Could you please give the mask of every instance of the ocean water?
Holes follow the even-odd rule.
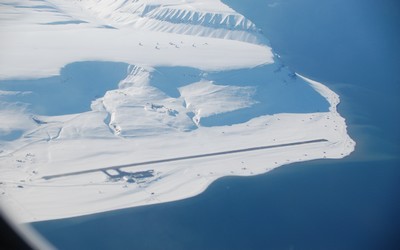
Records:
[[[272,46],[286,64],[297,72],[326,84],[340,95],[342,101],[338,111],[346,118],[350,135],[357,143],[356,151],[349,157],[339,160],[321,160],[284,166],[266,174],[252,177],[226,177],[215,182],[201,195],[181,201],[122,210],[68,219],[34,223],[35,228],[59,249],[306,249],[394,249],[400,249],[400,151],[399,147],[400,97],[400,33],[396,32],[399,24],[399,5],[396,1],[348,0],[321,1],[313,0],[261,0],[257,1],[223,0],[228,4],[255,22],[270,40]]]

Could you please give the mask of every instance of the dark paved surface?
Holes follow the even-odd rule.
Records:
[[[215,156],[232,154],[244,152],[262,150],[276,148],[293,146],[307,144],[325,142],[329,141],[325,139],[317,139],[315,140],[304,141],[289,143],[281,144],[265,146],[254,147],[234,150],[225,151],[203,154],[195,155],[179,157],[163,159],[150,161],[133,163],[129,164],[114,166],[100,168],[80,171],[73,172],[54,175],[43,176],[42,178],[47,180],[62,177],[91,173],[99,171],[115,170],[119,170],[120,168],[137,166],[154,164],[161,163],[178,161]]]

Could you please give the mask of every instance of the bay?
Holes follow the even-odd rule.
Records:
[[[321,160],[284,166],[263,175],[252,177],[226,177],[215,182],[201,195],[181,201],[122,210],[68,219],[33,223],[34,227],[58,248],[63,249],[369,249],[399,249],[400,215],[400,135],[399,131],[400,83],[399,73],[400,33],[396,32],[399,22],[399,5],[396,1],[348,0],[321,1],[313,0],[262,0],[252,1],[224,0],[228,5],[248,17],[260,27],[284,62],[295,71],[325,84],[339,94],[342,100],[338,111],[346,118],[349,133],[357,143],[356,151],[348,158],[337,160]]]

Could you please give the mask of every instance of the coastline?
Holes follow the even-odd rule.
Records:
[[[35,89],[23,92],[15,91],[13,82],[3,83],[11,88],[5,97],[17,103],[26,96],[28,103],[6,111],[7,119],[16,123],[3,125],[5,133],[10,131],[21,138],[2,142],[1,161],[1,206],[15,214],[20,223],[63,218],[184,199],[201,193],[214,181],[225,176],[248,176],[259,175],[286,164],[325,158],[336,159],[345,157],[354,150],[355,142],[348,136],[345,121],[337,112],[338,95],[322,84],[295,74],[273,56],[270,46],[248,43],[238,40],[216,38],[130,29],[124,26],[119,29],[103,29],[95,22],[82,23],[76,31],[68,26],[39,26],[36,19],[43,16],[34,16],[29,25],[14,19],[20,30],[4,29],[5,34],[25,38],[28,25],[40,31],[26,44],[27,39],[21,39],[19,43],[8,45],[12,48],[0,59],[12,62],[2,69],[0,78],[31,77],[49,77],[49,86],[59,86],[61,95],[66,93],[75,94],[84,83],[97,82],[102,75],[81,79],[79,74],[54,76],[62,66],[70,62],[89,60],[121,61],[139,65],[130,67],[126,78],[114,87],[104,86],[104,93],[85,92],[84,104],[91,101],[90,110],[65,113],[63,101],[55,114],[46,112],[46,107],[53,107],[54,103],[40,103],[36,113],[28,110],[29,104],[35,108],[35,101],[47,100],[54,89],[46,90],[42,93],[45,98],[29,99]],[[261,65],[271,65],[267,74],[268,86],[277,93],[288,91],[298,101],[286,100],[298,113],[283,112],[270,114],[264,109],[259,110],[246,122],[228,123],[223,115],[230,112],[241,115],[258,102],[264,101],[267,107],[282,96],[261,96],[270,92],[264,88],[259,100],[252,99],[262,83],[249,78],[237,83],[234,74],[221,83],[207,78],[207,74],[220,70],[227,70],[252,68]],[[329,112],[299,112],[296,105],[309,96],[299,96],[308,86],[303,86],[301,80],[305,81],[330,103]],[[222,126],[202,126],[200,119],[216,116]],[[160,86],[150,84],[151,79],[161,77],[160,84],[168,84],[166,92]],[[42,55],[52,55],[53,50],[59,51],[56,56],[31,64]],[[164,159],[185,158],[184,161],[169,163]],[[182,67],[193,67],[211,72],[199,72]],[[155,67],[161,65],[169,67],[164,73]],[[99,41],[98,47],[92,45],[92,35]],[[54,13],[50,12],[44,19],[54,20]],[[175,97],[168,92],[173,88],[180,96]],[[228,157],[217,152],[236,152]],[[247,148],[265,148],[255,151],[242,151]],[[314,144],[300,144],[306,141],[319,141]],[[45,176],[61,176],[46,181]],[[150,163],[133,166],[136,161]],[[30,8],[15,8],[22,13]],[[195,155],[208,155],[200,160]],[[111,166],[122,166],[115,169],[107,169]],[[79,175],[68,174],[75,172],[83,173]],[[71,84],[72,92],[66,92]],[[191,86],[187,92],[183,86]],[[282,149],[276,145],[288,145]],[[109,37],[116,38],[107,43]],[[75,37],[71,41],[65,37]],[[259,84],[249,85],[253,81]]]
[[[266,174],[252,177],[228,177],[218,180],[202,194],[187,200],[111,212],[78,218],[33,223],[35,228],[57,246],[76,248],[90,248],[187,249],[294,249],[398,249],[399,215],[399,156],[397,123],[394,114],[398,114],[398,89],[393,84],[398,75],[396,51],[400,51],[393,43],[398,40],[396,24],[398,20],[396,8],[383,12],[387,7],[399,5],[394,1],[391,5],[383,5],[378,2],[361,3],[344,1],[324,3],[314,0],[302,2],[295,1],[267,6],[267,2],[256,2],[251,6],[240,1],[235,1],[243,7],[236,10],[253,19],[254,9],[267,11],[259,25],[265,20],[263,30],[282,55],[286,55],[285,62],[292,68],[324,83],[340,95],[339,113],[346,118],[349,135],[357,141],[357,150],[344,160],[320,160],[284,166]],[[315,39],[316,46],[302,46],[310,43],[310,38]],[[392,30],[392,35],[383,34],[381,26],[386,31]],[[371,58],[381,58],[371,64]],[[354,32],[348,25],[362,32]],[[293,26],[302,33],[293,32]],[[359,14],[360,19],[354,18],[354,14]],[[377,49],[376,44],[386,45]],[[361,41],[356,45],[351,41]],[[113,245],[107,245],[112,239]],[[365,48],[370,48],[366,55]],[[372,26],[364,25],[372,22]],[[386,42],[392,41],[392,46]]]
[[[354,150],[355,143],[347,134],[345,120],[336,111],[336,106],[339,102],[338,96],[327,87],[311,80],[304,78],[316,87],[331,103],[331,111],[326,113],[304,114],[281,114],[255,118],[244,124],[214,128],[201,128],[184,136],[203,140],[204,144],[210,138],[222,142],[211,147],[208,151],[215,152],[231,147],[234,140],[247,141],[243,146],[264,145],[268,140],[270,145],[301,140],[323,138],[329,140],[315,145],[304,145],[285,148],[283,155],[280,149],[240,153],[232,157],[214,156],[206,159],[177,162],[173,164],[163,163],[131,168],[126,166],[120,170],[131,172],[153,170],[156,174],[148,180],[150,184],[128,184],[123,180],[114,182],[107,181],[106,175],[100,171],[80,176],[67,177],[51,180],[43,180],[41,176],[62,173],[67,169],[72,172],[71,165],[79,167],[75,169],[90,169],[97,166],[96,162],[113,165],[118,162],[128,164],[129,152],[134,152],[139,157],[136,161],[149,159],[152,154],[152,159],[157,159],[153,152],[163,152],[163,155],[179,156],[187,152],[204,152],[201,141],[182,139],[187,142],[178,148],[173,139],[175,135],[151,138],[137,139],[133,144],[142,146],[138,148],[127,141],[114,140],[114,142],[97,140],[83,142],[73,141],[53,144],[52,154],[56,156],[56,152],[65,153],[65,149],[74,148],[76,163],[70,158],[55,157],[59,161],[54,161],[46,167],[47,171],[39,174],[32,183],[24,183],[24,190],[31,190],[23,193],[17,186],[18,181],[9,181],[5,190],[8,194],[2,197],[2,202],[16,214],[20,223],[66,218],[126,208],[180,200],[200,194],[214,181],[225,176],[251,176],[265,173],[280,166],[292,163],[326,158],[333,159],[343,158]],[[114,152],[106,157],[102,156],[93,145],[106,144],[108,148],[127,148],[121,152]],[[93,147],[93,153],[87,152],[80,154],[82,145]],[[94,155],[83,163],[80,159],[85,155]],[[327,120],[332,126],[332,130],[326,134]],[[24,155],[28,153],[23,150],[19,154]],[[174,148],[167,143],[172,141]],[[306,118],[313,121],[305,123]],[[161,144],[154,148],[155,143]],[[49,206],[55,200],[59,201]],[[63,197],[63,201],[56,198]],[[254,129],[249,131],[248,126]],[[57,144],[61,147],[59,152]]]

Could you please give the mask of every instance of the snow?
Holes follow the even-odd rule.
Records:
[[[256,102],[251,98],[255,91],[255,87],[248,87],[226,86],[216,85],[209,81],[203,81],[184,86],[179,89],[181,95],[184,100],[187,109],[194,114],[193,120],[199,125],[201,118],[236,110],[252,106]]]
[[[141,0],[135,1],[105,0],[69,1],[65,0],[21,1],[5,0],[0,5],[0,27],[2,51],[0,57],[0,177],[0,206],[12,212],[20,223],[63,218],[182,199],[201,193],[214,181],[226,175],[245,176],[261,174],[285,164],[324,158],[342,158],[354,151],[355,143],[347,134],[345,121],[335,109],[340,101],[339,96],[322,84],[294,73],[275,56],[267,41],[251,21],[217,0],[166,1],[156,0]],[[214,155],[218,153],[292,143],[296,144],[277,147]]]
[[[85,1],[75,1],[78,5],[87,10],[95,16],[112,24],[113,27],[131,26],[143,30],[160,31],[181,34],[230,39],[256,43],[261,43],[267,41],[251,21],[217,0],[189,1],[172,0],[168,1],[150,0],[129,1],[119,0],[87,0]],[[84,15],[87,16],[87,11]]]
[[[127,24],[120,20],[110,22],[102,19],[100,15],[95,18],[84,19],[91,16],[91,11],[73,3],[93,3],[100,7],[107,3],[105,10],[113,10],[107,7],[112,1],[67,1],[59,0],[41,1],[39,5],[33,1],[14,1],[8,0],[1,4],[2,18],[0,29],[3,38],[0,42],[1,47],[7,49],[1,51],[0,64],[8,66],[0,68],[0,79],[42,77],[59,74],[60,69],[67,64],[80,61],[105,61],[124,62],[134,65],[173,66],[188,66],[206,70],[215,70],[251,67],[261,64],[273,62],[273,55],[270,47],[260,44],[251,44],[241,40],[213,39],[226,37],[226,34],[219,36],[213,34],[220,32],[220,28],[211,28],[214,33],[198,34],[192,32],[190,36],[183,32],[169,33],[151,29],[143,29]],[[212,1],[218,3],[215,7],[216,11],[223,4],[218,1]],[[120,25],[116,28],[112,28],[115,22]],[[186,5],[182,4],[182,8],[190,8]],[[203,30],[202,25],[197,28]]]

